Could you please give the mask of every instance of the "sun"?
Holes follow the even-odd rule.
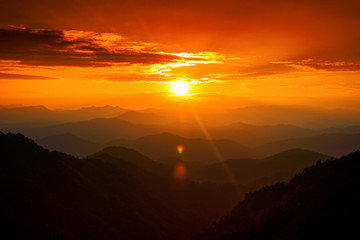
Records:
[[[175,82],[171,82],[171,91],[178,95],[186,95],[188,93],[189,87],[189,83],[184,81],[173,81]]]

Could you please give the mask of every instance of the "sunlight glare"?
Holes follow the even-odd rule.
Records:
[[[175,81],[171,83],[171,91],[178,95],[186,95],[188,93],[189,87],[189,83],[184,81]]]

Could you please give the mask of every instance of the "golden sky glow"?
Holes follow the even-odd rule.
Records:
[[[189,83],[188,83],[184,81],[175,81],[171,82],[171,91],[178,95],[186,95],[188,93],[189,89]]]
[[[189,98],[182,99],[197,104],[236,107],[247,102],[298,104],[315,104],[326,106],[358,108],[360,96],[360,51],[359,47],[360,5],[358,1],[292,1],[278,0],[274,2],[259,0],[248,2],[231,0],[210,2],[206,1],[87,1],[83,0],[69,1],[37,1],[2,2],[0,20],[0,105],[12,104],[45,105],[51,108],[73,108],[86,105],[101,105],[106,104],[137,108],[162,107],[180,100],[172,98],[173,93],[183,95],[188,91],[168,86],[169,82],[190,83]]]

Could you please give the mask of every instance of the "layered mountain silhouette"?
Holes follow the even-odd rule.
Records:
[[[168,124],[174,122],[174,118],[165,113],[154,113],[143,110],[144,111],[127,111],[116,118],[118,118],[122,120],[130,122],[136,124],[143,124],[147,125],[151,124],[155,125],[160,124]]]
[[[255,125],[245,124],[241,122],[239,122],[232,124],[223,126],[216,128],[210,128],[209,131],[211,135],[217,138],[231,139],[236,141],[247,146],[255,146],[273,141],[291,138],[298,137],[307,137],[311,136],[316,135],[316,131],[292,125],[283,124],[271,125]]]
[[[210,112],[179,107],[176,112],[171,110],[151,109],[132,111],[110,106],[84,108],[76,110],[50,110],[42,106],[9,106],[0,108],[0,132],[19,132],[23,134],[0,133],[0,190],[0,239],[172,239],[177,240],[190,239],[200,232],[197,239],[358,239],[357,226],[359,210],[356,191],[359,187],[359,167],[360,151],[344,157],[323,162],[331,156],[339,157],[360,148],[360,112],[353,110],[304,108],[296,106],[258,106]],[[177,151],[178,144],[183,146],[183,151]]]
[[[264,145],[258,148],[258,152],[264,155],[268,155],[283,151],[287,149],[296,148],[300,148],[307,149],[313,151],[319,152],[333,156],[339,157],[350,152],[352,152],[360,148],[360,134],[349,134],[333,133],[324,134],[310,137],[300,138],[295,138],[272,142]]]
[[[195,163],[209,163],[237,157],[249,155],[249,149],[234,141],[228,140],[213,140],[212,143],[208,140],[203,139],[185,138],[169,133],[160,133],[162,134],[151,135],[139,138],[135,140],[119,140],[108,143],[108,145],[116,145],[128,147],[136,150],[154,159],[157,159],[171,157],[177,157],[182,160]],[[179,154],[176,149],[179,144],[185,147],[183,153]],[[220,152],[223,159],[218,159],[216,151]]]
[[[226,216],[214,224],[206,231],[199,235],[197,239],[245,239],[357,239],[359,235],[358,228],[358,218],[360,211],[358,190],[360,186],[360,150],[339,159],[334,159],[321,163],[320,161],[315,165],[306,169],[300,174],[291,179],[288,183],[281,182],[247,194],[245,200],[240,203]]]
[[[69,154],[78,157],[85,157],[90,155],[102,149],[103,148],[101,144],[95,143],[78,137],[69,133],[63,134],[54,136],[50,136],[37,140],[36,139],[36,143],[50,150],[55,150]]]
[[[123,108],[110,106],[96,107],[86,107],[75,110],[50,110],[43,106],[11,106],[7,107],[0,107],[0,124],[4,125],[8,127],[30,127],[43,126],[51,124],[61,123],[68,122],[89,120],[95,118],[108,118],[115,117],[127,111]]]
[[[198,124],[182,122],[178,122],[168,123],[160,117],[151,115],[151,117],[144,113],[126,112],[125,114],[115,118],[97,118],[89,120],[59,124],[55,124],[41,127],[28,127],[6,126],[0,128],[4,131],[17,132],[21,132],[33,138],[38,139],[51,136],[70,133],[86,140],[100,143],[104,143],[118,139],[133,139],[146,136],[152,134],[158,134],[167,132],[184,137],[191,138],[205,138],[206,136],[203,130]],[[259,126],[240,123],[221,126],[207,126],[206,128],[212,139],[226,139],[238,142],[245,146],[255,146],[273,141],[297,137],[306,137],[316,135],[316,131],[291,125],[273,125]]]
[[[78,123],[65,124],[60,128],[44,128],[40,131],[32,129],[24,132],[31,134],[29,136],[45,135],[49,133],[58,133],[73,130],[77,135],[67,133],[43,138],[36,141],[41,145],[52,150],[57,150],[80,157],[84,157],[94,153],[105,146],[110,146],[114,145],[132,148],[155,159],[174,157],[187,161],[204,162],[219,161],[209,140],[198,138],[186,138],[170,133],[163,133],[152,135],[143,136],[134,140],[122,139],[111,141],[106,144],[101,144],[95,141],[85,140],[90,138],[96,140],[103,139],[110,139],[118,136],[131,137],[140,136],[145,133],[161,131],[160,129],[145,125],[136,125],[116,119],[95,119],[95,120]],[[327,133],[308,137],[293,138],[270,142],[257,147],[249,148],[233,140],[212,140],[220,151],[223,160],[248,157],[255,158],[263,158],[284,151],[291,149],[304,149],[321,153],[326,155],[339,157],[350,152],[354,151],[360,147],[360,134]],[[176,146],[180,144],[186,144],[187,149],[182,155],[178,155],[176,151]],[[260,131],[257,131],[260,138],[261,136]],[[275,130],[271,132],[275,135]],[[267,138],[266,133],[263,138]],[[83,137],[76,137],[79,135]]]
[[[348,238],[356,236],[357,222],[353,220],[359,213],[357,190],[359,188],[360,150],[343,158],[324,161],[328,156],[306,150],[298,149],[289,150],[263,159],[236,159],[192,169],[191,177],[197,176],[201,181],[193,181],[176,175],[177,167],[181,163],[183,171],[187,171],[187,161],[174,157],[156,161],[132,149],[117,146],[107,147],[82,160],[56,151],[52,152],[37,145],[34,141],[19,134],[4,134],[0,132],[0,148],[2,155],[0,162],[0,186],[2,193],[0,200],[0,239],[190,239],[198,233],[197,239],[295,239]],[[223,171],[222,164],[226,164],[235,178],[250,189],[260,186],[269,185],[258,190],[248,193],[243,201],[235,205],[241,198],[233,187],[246,192],[246,187],[227,185],[227,173]],[[274,182],[287,180],[303,168],[312,164],[316,165],[306,168],[287,183],[281,182],[268,186]],[[163,134],[169,143],[174,140],[190,140],[167,134]],[[153,147],[159,147],[153,137],[139,141],[144,144],[154,143]]]
[[[11,128],[3,128],[3,132],[20,132],[32,138],[37,139],[45,138],[45,137],[57,135],[61,135],[66,133],[70,133],[80,138],[97,143],[104,143],[119,138],[132,139],[143,136],[159,132],[158,127],[151,125],[147,125],[133,124],[123,120],[116,118],[97,118],[94,119],[83,121],[60,124],[47,126],[47,127],[15,129]]]
[[[0,108],[0,130],[6,132],[21,132],[30,137],[37,139],[69,133],[86,140],[102,144],[119,139],[134,139],[145,136],[167,132],[187,138],[204,138],[208,137],[203,128],[204,126],[212,139],[225,139],[236,141],[245,146],[254,148],[267,143],[294,138],[304,138],[333,133],[346,134],[353,134],[360,133],[360,127],[355,125],[360,121],[360,115],[357,111],[343,110],[333,111],[321,109],[309,109],[297,107],[265,106],[260,106],[229,110],[218,113],[204,113],[199,117],[202,122],[196,121],[193,115],[189,110],[176,113],[166,110],[152,109],[133,111],[129,111],[122,108],[109,106],[84,108],[76,110],[50,110],[42,106],[34,106],[32,107],[16,107]],[[311,125],[310,122],[317,119],[327,123],[322,125]],[[331,119],[340,120],[329,125]],[[297,120],[299,121],[290,121],[289,119]],[[347,127],[350,123],[353,127]],[[223,122],[217,124],[212,122]]]
[[[215,219],[226,213],[237,201],[238,197],[230,186],[218,186],[210,184],[199,184],[183,179],[174,178],[173,169],[162,165],[132,150],[121,148],[108,148],[84,160],[78,159],[69,155],[58,152],[51,152],[37,145],[31,140],[20,134],[4,134],[0,132],[0,148],[1,152],[0,185],[2,192],[0,200],[1,215],[0,220],[0,239],[7,239],[126,239],[187,239],[210,223],[211,219]]]
[[[253,190],[266,185],[273,184],[279,181],[287,181],[296,174],[302,171],[306,167],[308,167],[320,160],[325,160],[330,158],[329,156],[307,150],[299,149],[292,149],[261,159],[235,159],[229,160],[219,163],[212,164],[199,169],[194,175],[200,179],[214,182],[223,183],[231,182],[233,177],[239,184],[247,187],[248,190]]]
[[[172,173],[172,168],[159,162],[154,161],[138,152],[132,149],[117,146],[113,146],[111,147],[107,147],[92,155],[87,158],[91,158],[89,159],[96,157],[94,158],[104,155],[108,155],[114,158],[122,159],[124,161],[135,165],[149,172],[155,173],[159,175],[166,176],[167,176]]]
[[[360,118],[360,111],[349,109],[328,109],[316,107],[309,107],[294,105],[285,106],[277,105],[258,105],[256,106],[251,106],[238,108],[234,109],[224,110],[221,115],[225,119],[234,123],[240,121],[246,123],[257,125],[268,125],[287,124],[299,126],[307,128],[321,128],[340,127],[359,124]]]
[[[114,142],[117,138],[123,141],[116,141],[117,145],[131,147],[155,159],[173,157],[179,157],[174,154],[173,149],[156,148],[152,150],[131,141],[140,142],[139,138],[152,138],[152,135],[160,135],[165,132],[187,138],[197,145],[196,140],[211,138],[220,149],[223,159],[252,157],[253,158],[263,158],[276,153],[290,149],[297,148],[305,149],[333,156],[339,156],[355,150],[358,146],[360,130],[359,126],[338,127],[344,124],[337,124],[330,128],[325,125],[320,129],[312,129],[291,124],[310,125],[303,123],[323,119],[342,119],[346,122],[351,119],[355,122],[359,114],[355,111],[345,110],[332,111],[323,109],[317,113],[314,109],[309,109],[298,107],[264,106],[251,107],[224,111],[222,115],[208,114],[203,116],[213,116],[204,118],[205,125],[194,120],[193,113],[185,110],[177,115],[166,110],[151,109],[134,111],[128,111],[122,108],[109,106],[84,108],[76,110],[50,110],[42,106],[34,106],[32,107],[16,107],[0,108],[0,131],[9,132],[20,132],[38,141],[41,145],[53,150],[62,151],[80,157],[84,157],[97,151],[103,146],[109,146],[108,142]],[[215,151],[200,147],[198,151],[193,149],[191,157],[189,151],[185,151],[182,157],[186,160],[195,158],[201,161],[207,158],[214,162],[213,156],[208,156]],[[265,125],[253,125],[261,122],[254,121],[262,118],[269,120]],[[220,124],[212,126],[211,122],[218,122],[216,118],[229,119]],[[234,154],[235,145],[240,146],[238,152]],[[282,116],[285,124],[278,124]],[[169,145],[163,136],[165,146]],[[155,138],[154,143],[162,141]],[[256,116],[258,117],[253,121],[249,120]],[[247,124],[243,122],[252,122]]]

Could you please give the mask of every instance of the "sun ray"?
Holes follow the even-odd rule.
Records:
[[[214,152],[219,162],[223,168],[230,182],[234,188],[235,191],[239,198],[240,199],[242,199],[243,193],[240,189],[238,183],[236,179],[233,175],[226,163],[221,153],[216,145],[213,140],[205,125],[202,121],[201,119],[194,108],[193,108],[190,103],[189,107],[201,130],[205,136]]]

